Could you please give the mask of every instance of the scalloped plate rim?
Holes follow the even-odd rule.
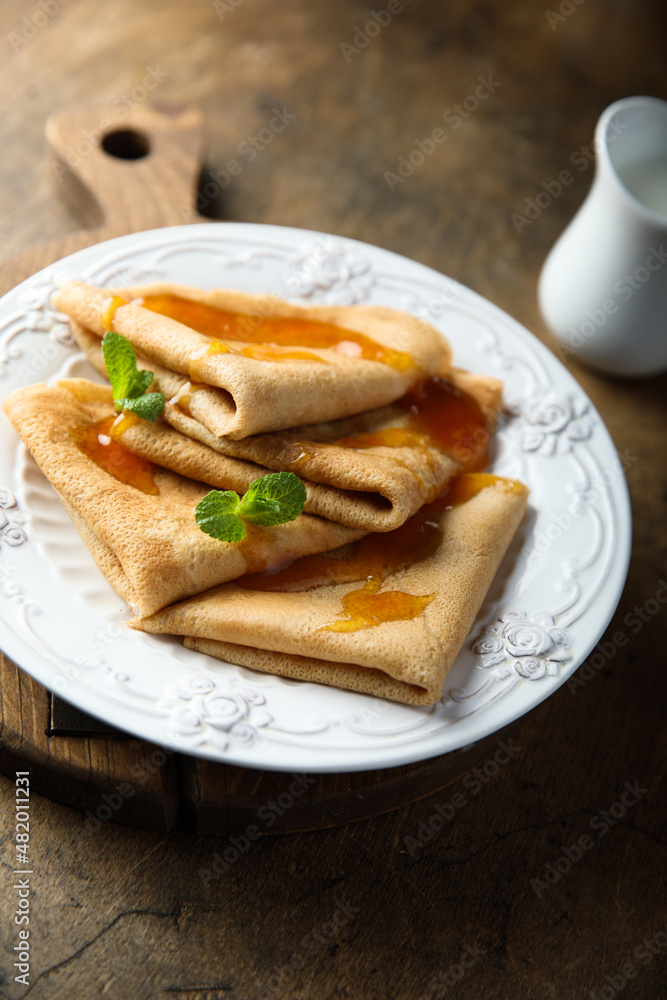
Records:
[[[216,229],[223,236],[241,232],[251,233],[257,243],[264,236],[280,236],[290,244],[305,238],[336,241],[364,252],[379,253],[386,261],[418,268],[432,282],[445,281],[488,319],[495,320],[512,337],[517,337],[533,350],[545,365],[565,374],[567,384],[576,386],[598,420],[600,433],[608,446],[615,450],[609,433],[594,407],[575,379],[545,345],[519,323],[493,303],[472,290],[424,265],[387,250],[360,241],[311,230],[246,223],[196,223],[188,226],[151,230],[120,237],[83,249],[47,267],[7,293],[0,304],[0,320],[7,301],[53,269],[92,256],[102,248],[116,248],[134,244],[141,238],[176,236],[178,244],[195,234],[210,242]],[[474,742],[506,727],[538,705],[566,682],[595,646],[611,621],[625,585],[631,550],[631,511],[625,476],[615,482],[613,493],[617,506],[618,534],[613,570],[614,583],[613,596],[607,595],[604,610],[597,608],[595,622],[574,658],[558,677],[553,677],[542,687],[531,684],[532,696],[527,704],[514,702],[511,698],[504,698],[502,720],[499,724],[494,712],[482,712],[476,720]],[[280,771],[303,769],[303,760],[276,761],[270,758],[276,744],[266,740],[261,761],[253,761],[252,754],[242,747],[222,752],[207,746],[186,746],[177,740],[146,735],[141,726],[131,723],[124,708],[105,702],[103,694],[79,688],[74,697],[58,692],[61,697],[83,710],[140,739],[156,742],[177,752],[241,766]],[[304,769],[317,773],[392,767],[427,759],[471,745],[467,737],[455,746],[439,747],[439,734],[427,734],[411,744],[391,747],[391,736],[383,737],[384,742],[376,748],[364,747],[364,760],[353,759],[359,751],[342,746],[330,751],[334,760],[318,760],[315,766]],[[0,620],[3,649],[39,682],[49,687],[41,654],[7,624],[2,614]],[[294,747],[291,755],[311,754],[311,748]]]

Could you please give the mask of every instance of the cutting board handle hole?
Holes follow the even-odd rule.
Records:
[[[150,142],[146,135],[134,129],[123,129],[108,133],[103,137],[101,145],[105,152],[111,156],[121,159],[134,160],[145,157],[150,151]]]

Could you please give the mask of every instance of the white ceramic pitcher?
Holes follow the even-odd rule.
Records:
[[[597,125],[595,139],[597,158],[594,182],[584,204],[552,249],[541,271],[538,296],[542,314],[566,352],[609,374],[636,376],[653,374],[667,369],[667,102],[650,97],[635,97],[618,101],[605,110]]]

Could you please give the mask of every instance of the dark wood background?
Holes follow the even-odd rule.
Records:
[[[30,989],[14,984],[13,783],[0,779],[3,888],[0,894],[1,996],[39,1000],[173,998],[177,1000],[295,998],[554,1000],[595,996],[657,1000],[667,994],[664,823],[664,612],[649,616],[636,633],[623,619],[658,593],[665,575],[665,376],[636,382],[602,378],[573,362],[570,366],[601,412],[621,452],[634,456],[628,472],[634,512],[634,546],[628,582],[605,641],[620,630],[630,639],[575,693],[565,686],[522,722],[514,742],[522,749],[474,796],[462,781],[411,806],[337,830],[237,842],[237,859],[214,877],[215,862],[231,847],[228,839],[142,832],[109,821],[94,833],[77,834],[82,814],[37,796],[32,803],[31,846],[33,868]],[[4,256],[66,233],[80,224],[57,200],[43,136],[45,118],[63,106],[90,100],[135,103],[155,80],[147,99],[197,105],[210,127],[206,170],[215,176],[283,105],[297,117],[203,207],[211,217],[308,227],[358,238],[413,257],[464,282],[508,311],[548,342],[536,305],[536,278],[547,251],[585,196],[593,174],[590,166],[520,233],[511,219],[590,142],[602,108],[622,96],[644,93],[667,98],[664,4],[642,0],[564,2],[410,2],[358,53],[341,50],[384,4],[299,0],[191,1],[4,0],[0,12],[0,139],[0,249]],[[416,172],[392,192],[383,176],[490,74],[495,90]],[[547,889],[533,883],[592,827],[593,846]],[[467,802],[428,842],[415,846],[420,830],[457,791]],[[617,808],[626,782],[639,785],[639,799],[600,836],[601,812]]]

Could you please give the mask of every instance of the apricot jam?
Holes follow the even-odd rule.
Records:
[[[416,367],[411,355],[384,346],[361,333],[343,328],[326,322],[289,317],[274,317],[230,312],[208,304],[170,294],[144,296],[140,303],[146,308],[171,318],[212,339],[215,343],[210,346],[209,353],[224,353],[235,350],[228,343],[241,343],[246,345],[235,352],[257,360],[278,360],[290,358],[324,361],[321,357],[299,349],[308,348],[329,349],[347,356],[380,362],[402,371]]]
[[[120,440],[123,431],[140,419],[135,414],[125,413],[118,417],[108,416],[93,424],[75,427],[70,433],[81,451],[107,473],[126,485],[131,486],[147,494],[157,495],[159,490],[153,479],[153,464],[130,451]]]
[[[393,447],[413,447],[422,450],[429,445],[450,456],[466,471],[476,472],[484,468],[488,462],[488,447],[491,433],[481,407],[472,396],[456,388],[447,379],[432,377],[415,385],[394,404],[409,413],[408,427],[389,427],[376,433],[362,434],[340,439],[334,443],[342,446],[361,449],[380,446]]]
[[[342,599],[343,610],[348,616],[319,627],[323,630],[338,632],[352,632],[377,626],[386,622],[405,620],[411,620],[419,616],[435,598],[436,594],[417,596],[401,591],[389,591],[377,593],[382,581],[371,580],[363,588],[349,592]]]
[[[111,331],[116,311],[120,306],[127,304],[127,300],[119,296],[111,296],[111,297],[102,315],[102,322],[106,331]]]

